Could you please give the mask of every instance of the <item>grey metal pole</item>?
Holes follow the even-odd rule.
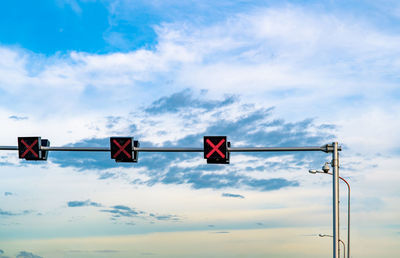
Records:
[[[345,182],[348,188],[348,211],[347,228],[348,232],[347,237],[347,257],[350,258],[350,195],[351,189],[349,184],[346,180],[341,177],[338,177],[344,182]]]
[[[18,146],[0,146],[0,150],[18,150]]]
[[[347,257],[350,258],[350,186],[348,185],[349,186],[348,191],[349,189],[348,194],[348,241],[347,245],[348,245],[347,249],[348,253],[347,251]]]
[[[338,145],[337,141],[332,143],[333,147],[332,159],[333,175],[333,258],[339,258],[339,202],[339,162],[338,149]]]
[[[341,240],[339,238],[339,240],[343,245],[343,257],[346,258],[346,251],[345,253],[346,248],[345,243]]]
[[[300,147],[239,147],[227,148],[229,152],[276,152],[295,151],[293,152],[314,151],[333,152],[333,146],[328,144],[322,146]],[[134,151],[143,152],[202,152],[205,150],[203,148],[183,147],[134,147]],[[109,152],[111,147],[51,147],[41,146],[41,151],[64,151],[97,152]],[[18,146],[0,146],[0,150],[18,150]],[[341,146],[338,146],[338,151],[341,151]]]

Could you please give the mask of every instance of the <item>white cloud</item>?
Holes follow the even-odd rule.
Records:
[[[3,48],[1,50],[2,61],[0,66],[1,88],[5,95],[19,100],[16,105],[6,109],[22,111],[33,104],[34,114],[45,114],[48,107],[56,114],[60,113],[66,116],[75,111],[82,113],[97,112],[123,112],[118,102],[131,109],[171,92],[188,87],[209,90],[210,94],[222,95],[226,93],[236,94],[274,105],[299,110],[296,114],[310,110],[309,106],[314,107],[311,116],[321,116],[318,110],[324,103],[337,104],[355,95],[364,97],[363,104],[386,105],[384,100],[396,86],[396,74],[399,67],[400,37],[380,30],[367,22],[343,15],[319,13],[293,6],[262,9],[249,14],[239,14],[225,21],[206,27],[188,24],[163,24],[157,27],[158,43],[153,50],[141,49],[127,53],[117,53],[100,55],[75,52],[48,58],[40,58],[31,53]],[[30,73],[38,59],[41,70]],[[46,99],[37,103],[34,99]],[[332,108],[332,112],[337,116],[337,111]]]

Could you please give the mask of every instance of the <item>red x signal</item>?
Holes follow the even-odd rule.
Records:
[[[37,138],[31,145],[29,145],[22,139],[21,138],[21,143],[23,143],[26,147],[27,148],[23,154],[22,153],[21,158],[24,158],[28,152],[30,152],[37,158],[38,158],[38,154],[32,149],[38,142]]]
[[[113,139],[113,143],[120,149],[114,154],[113,158],[115,158],[122,152],[129,158],[131,158],[132,157],[130,153],[128,153],[125,149],[131,142],[131,140],[129,139],[121,146],[117,141],[116,139]]]
[[[216,145],[215,145],[208,139],[206,139],[206,142],[213,148],[206,156],[206,158],[208,158],[215,152],[216,152],[223,158],[225,158],[225,154],[220,151],[219,148],[225,141],[225,139],[223,139]]]

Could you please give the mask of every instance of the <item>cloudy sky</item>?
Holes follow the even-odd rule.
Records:
[[[222,1],[130,0],[51,0],[38,1],[19,0],[0,2],[0,146],[16,146],[18,136],[39,136],[50,140],[52,146],[108,147],[110,136],[131,136],[140,141],[141,147],[202,147],[204,135],[226,135],[232,146],[317,146],[338,141],[343,149],[340,155],[341,176],[348,180],[352,188],[352,257],[400,257],[400,190],[399,186],[400,138],[400,3],[394,0],[302,1],[246,0]],[[30,162],[19,160],[16,151],[0,151],[0,257],[329,257],[332,253],[331,238],[319,238],[318,234],[332,234],[332,184],[330,175],[310,175],[308,169],[318,169],[332,157],[325,153],[231,153],[230,165],[207,165],[202,153],[140,153],[137,164],[116,164],[107,153],[51,152],[46,162]],[[341,237],[347,244],[347,188],[341,184]]]

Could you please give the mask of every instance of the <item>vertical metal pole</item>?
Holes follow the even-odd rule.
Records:
[[[347,230],[348,235],[347,236],[347,257],[350,258],[350,203],[351,189],[349,184],[346,180],[341,177],[338,177],[344,182],[345,182],[348,188],[348,214],[347,223],[348,223],[347,228],[348,232]]]
[[[339,258],[339,165],[338,146],[338,142],[333,142],[333,152],[332,157],[333,157],[332,161],[333,173],[333,258]]]
[[[339,240],[342,244],[343,246],[343,257],[346,258],[346,252],[345,254],[346,247],[345,243],[343,242],[345,241]]]
[[[348,184],[348,233],[347,242],[348,240],[347,245],[347,257],[350,258],[350,187]]]

